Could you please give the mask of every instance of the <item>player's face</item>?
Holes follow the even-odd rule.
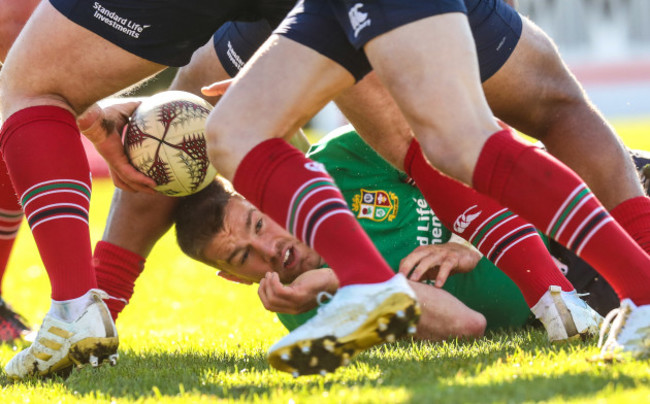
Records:
[[[215,236],[206,248],[204,254],[207,259],[215,263],[218,268],[228,272],[246,280],[257,282],[263,278],[267,272],[277,272],[282,282],[289,283],[305,271],[323,267],[323,262],[317,253],[295,238],[283,228],[242,198],[234,197],[227,203],[223,230]]]

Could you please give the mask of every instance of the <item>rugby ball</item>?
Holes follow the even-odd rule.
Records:
[[[198,192],[213,181],[217,173],[216,169],[211,165],[208,157],[205,130],[206,119],[213,107],[208,102],[193,94],[181,91],[165,91],[152,96],[141,103],[131,116],[124,135],[124,145],[126,154],[135,168],[155,181],[157,191],[170,196],[185,196]]]

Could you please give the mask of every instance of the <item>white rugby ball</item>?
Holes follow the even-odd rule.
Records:
[[[205,130],[206,119],[213,107],[208,102],[193,94],[181,91],[165,91],[152,96],[142,102],[134,112],[125,130],[124,145],[126,153],[131,163],[142,173],[153,179],[157,184],[156,191],[171,196],[185,196],[198,192],[212,182],[217,174],[216,170],[210,163],[207,153]]]

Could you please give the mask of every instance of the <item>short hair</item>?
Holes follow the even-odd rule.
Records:
[[[205,248],[215,235],[223,229],[226,207],[230,200],[236,193],[227,181],[217,177],[212,183],[198,193],[181,198],[180,202],[174,212],[174,218],[177,242],[182,251],[191,258],[210,265],[216,264],[206,258],[204,254]]]

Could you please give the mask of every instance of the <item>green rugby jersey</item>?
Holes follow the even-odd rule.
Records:
[[[308,157],[323,164],[342,192],[349,206],[362,226],[393,270],[397,272],[401,260],[420,245],[439,244],[449,241],[452,233],[441,224],[417,188],[409,183],[408,176],[390,165],[363,141],[350,125],[335,131],[310,148]],[[502,272],[486,259],[482,258],[476,268],[468,274],[456,274],[449,277],[443,288],[455,296],[469,307],[485,315],[489,329],[522,326],[529,317],[530,311],[517,286]],[[298,315],[278,314],[281,321],[290,331],[314,316],[315,310]]]

